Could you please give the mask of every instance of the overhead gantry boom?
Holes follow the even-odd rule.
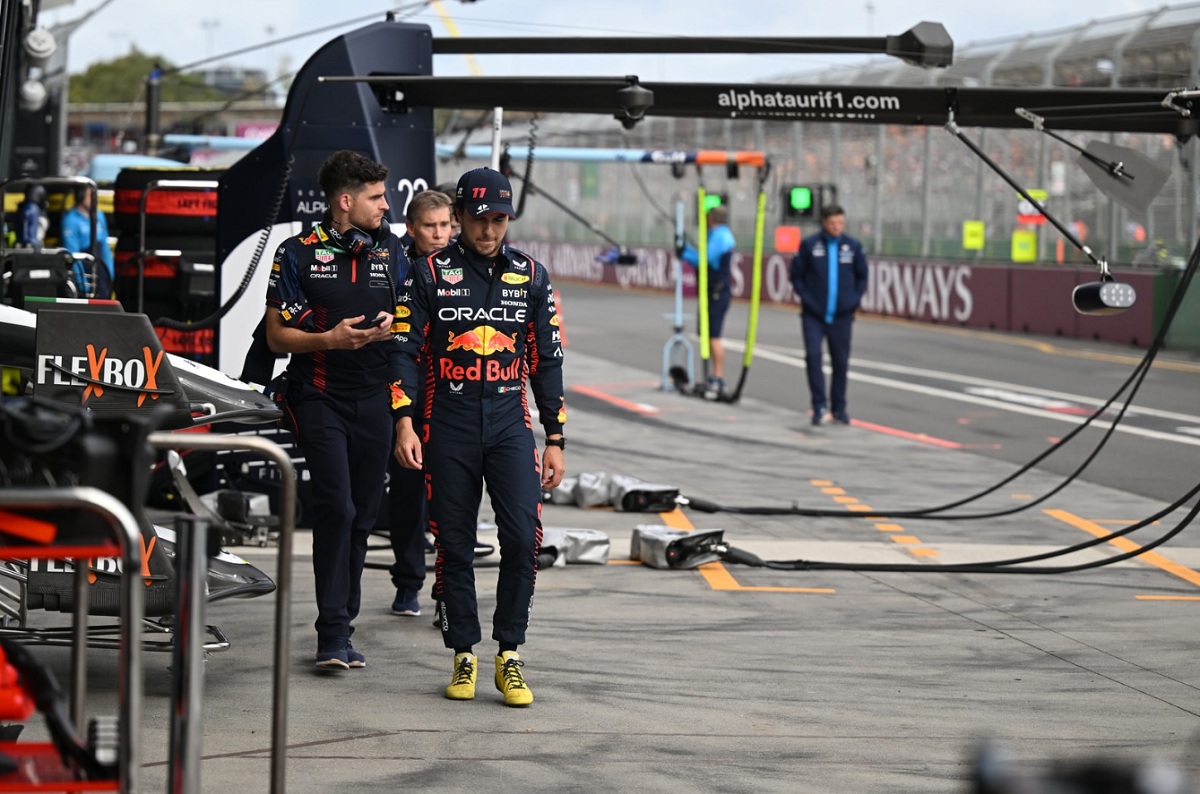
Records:
[[[614,77],[441,77],[373,75],[324,77],[324,82],[364,82],[370,84],[384,109],[396,113],[423,106],[484,110],[499,106],[511,111],[611,114],[630,126],[646,116],[761,119],[769,120],[941,126],[952,119],[963,127],[1030,128],[1030,123],[1018,110],[1038,115],[1047,129],[1172,134],[1184,139],[1200,131],[1195,92],[1144,88],[1038,88],[873,86],[745,83],[642,83],[636,76]]]

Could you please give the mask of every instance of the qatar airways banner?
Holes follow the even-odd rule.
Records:
[[[862,312],[935,323],[1087,338],[1146,346],[1151,341],[1154,327],[1155,280],[1165,274],[1159,271],[1121,273],[1119,279],[1133,285],[1140,297],[1133,308],[1120,314],[1100,318],[1080,316],[1072,308],[1071,293],[1075,285],[1096,279],[1094,269],[1072,266],[1015,266],[956,263],[919,263],[881,259],[870,261],[868,285],[861,307]],[[618,285],[627,288],[673,292],[677,264],[672,249],[650,247],[630,249],[638,258],[637,265],[621,266],[606,262],[611,246],[562,243],[516,242],[516,246],[546,265],[553,279]],[[763,256],[761,300],[777,304],[798,304],[789,280],[792,255],[772,252]],[[735,252],[732,264],[732,290],[734,298],[749,298],[753,259],[749,253]],[[684,295],[696,295],[696,270],[683,264]]]

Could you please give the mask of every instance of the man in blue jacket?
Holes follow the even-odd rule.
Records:
[[[801,320],[806,353],[806,365],[812,405],[812,425],[820,425],[826,416],[827,407],[831,407],[834,421],[849,425],[846,403],[847,377],[853,318],[868,284],[868,264],[860,241],[844,234],[845,212],[839,204],[822,206],[820,213],[822,232],[804,240],[791,265],[791,283],[802,304]],[[827,338],[832,366],[832,380],[828,401],[822,365],[822,345]]]

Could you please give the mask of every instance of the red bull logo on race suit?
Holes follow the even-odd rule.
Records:
[[[496,360],[485,360],[481,358],[503,351],[515,354],[516,339],[487,325],[481,325],[459,334],[449,332],[447,352],[458,350],[469,351],[481,357],[469,365],[460,364],[447,357],[440,357],[438,363],[438,373],[440,378],[456,381],[513,381],[522,377],[523,360],[517,357],[505,365]]]
[[[515,338],[498,331],[490,326],[482,325],[461,334],[449,333],[447,351],[468,350],[480,356],[487,356],[500,351],[515,352]]]

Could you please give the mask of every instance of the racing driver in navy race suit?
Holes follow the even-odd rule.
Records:
[[[541,493],[558,485],[564,473],[563,435],[565,416],[559,322],[552,288],[545,266],[505,243],[508,222],[514,215],[510,182],[498,171],[482,168],[467,172],[458,181],[455,210],[463,227],[458,241],[413,263],[407,283],[412,326],[399,332],[401,380],[393,389],[393,407],[398,411],[396,455],[409,468],[425,467],[431,529],[436,539],[435,592],[444,644],[456,652],[451,684],[444,690],[447,699],[473,699],[478,665],[472,646],[481,641],[473,565],[479,510],[484,480],[495,512],[501,555],[492,638],[499,643],[494,681],[508,706],[527,706],[534,698],[523,677],[517,647],[524,643],[532,603],[541,535]],[[528,378],[547,441],[540,468],[525,389]],[[425,390],[420,435],[413,424],[412,405],[420,402],[418,390]]]

